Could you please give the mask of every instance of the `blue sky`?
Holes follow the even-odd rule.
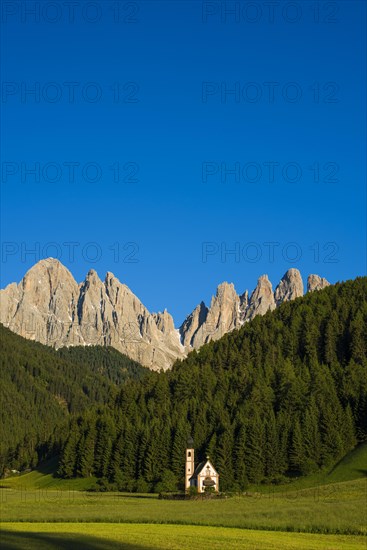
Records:
[[[152,312],[166,308],[173,314],[177,326],[202,298],[208,303],[220,281],[234,282],[237,292],[255,288],[257,277],[266,272],[275,286],[287,268],[298,267],[306,280],[308,273],[318,273],[333,282],[366,274],[366,225],[365,98],[366,6],[364,2],[278,2],[272,14],[263,2],[208,2],[192,1],[92,2],[76,1],[73,14],[66,3],[43,1],[39,13],[31,14],[35,2],[8,2],[2,14],[2,139],[2,165],[1,286],[17,280],[41,257],[58,256],[80,282],[91,267],[102,277],[110,270],[133,290]]]

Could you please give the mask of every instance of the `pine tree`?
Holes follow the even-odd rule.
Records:
[[[137,440],[136,433],[133,427],[129,424],[127,424],[124,431],[123,438],[122,452],[121,463],[122,473],[124,481],[125,486],[127,490],[131,490],[134,484],[134,479],[136,479],[136,456]]]
[[[265,472],[268,479],[271,479],[281,472],[281,461],[279,457],[279,443],[276,422],[274,411],[270,410],[267,416],[265,427],[265,448],[264,452],[265,464]]]
[[[230,490],[234,483],[233,458],[233,432],[231,426],[226,426],[221,428],[220,432],[217,438],[218,446],[217,444],[216,464],[219,471],[222,472],[221,477],[221,486],[223,491]]]
[[[302,337],[303,351],[306,362],[311,363],[311,362],[316,363],[318,359],[318,341],[319,333],[316,321],[312,312],[307,306],[304,312],[302,333]]]
[[[339,322],[338,317],[336,311],[332,311],[326,325],[325,332],[324,354],[325,362],[330,365],[333,363],[338,361],[337,352],[337,344],[339,333]]]
[[[341,458],[343,446],[343,444],[340,432],[340,422],[341,418],[340,411],[340,406],[336,401],[332,403],[323,404],[321,411],[321,417],[320,428],[322,444],[321,451],[321,459],[323,465],[329,465]]]
[[[248,478],[250,482],[258,483],[264,478],[265,472],[264,447],[265,435],[264,424],[257,412],[254,412],[253,417],[249,420],[247,430],[247,440],[245,456],[246,460],[246,469]]]
[[[94,467],[93,467],[95,474],[99,477],[106,477],[108,474],[112,449],[112,443],[115,439],[115,429],[112,428],[112,422],[104,416],[97,420],[96,427],[97,431],[95,448],[94,459]]]
[[[342,442],[343,450],[344,455],[354,448],[357,442],[354,425],[354,421],[352,411],[349,403],[346,408],[343,412],[343,419],[340,431]]]
[[[72,424],[70,428],[70,433],[64,448],[58,471],[61,476],[65,478],[73,478],[76,474],[76,468],[77,448],[80,437],[79,431],[76,424]]]
[[[305,464],[305,450],[303,437],[299,420],[296,419],[293,426],[292,435],[290,454],[290,465],[292,470],[298,472],[303,473]]]
[[[118,484],[122,484],[122,478],[121,469],[123,449],[124,442],[123,441],[123,435],[124,434],[120,433],[114,445],[112,450],[110,463],[108,469],[108,476],[111,482]],[[101,466],[98,472],[101,473]]]
[[[88,477],[92,475],[93,466],[94,458],[94,435],[89,430],[83,434],[79,442],[77,450],[77,454],[78,458],[76,466],[76,475],[80,477]]]
[[[214,461],[216,456],[217,442],[217,434],[214,432],[209,438],[208,444],[206,445],[205,449],[208,456],[212,457],[212,458]]]
[[[233,464],[234,468],[234,474],[235,480],[238,485],[240,491],[244,491],[248,485],[248,481],[246,467],[246,425],[240,422],[237,432],[235,440],[234,451],[234,460]]]
[[[365,361],[367,348],[366,336],[367,314],[365,319],[361,311],[358,311],[350,325],[351,345],[351,358],[356,362],[361,364]]]
[[[187,440],[189,433],[186,428],[183,422],[180,422],[174,431],[172,451],[171,458],[171,467],[174,474],[179,478],[184,478],[184,469],[185,465],[184,460]]]
[[[318,467],[320,463],[321,451],[321,441],[319,427],[319,417],[318,410],[313,397],[312,396],[309,405],[305,412],[304,419],[302,426],[302,434],[303,438],[305,459],[304,468],[305,473],[309,473],[315,471]]]

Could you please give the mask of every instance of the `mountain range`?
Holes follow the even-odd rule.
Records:
[[[303,296],[304,292],[302,277],[297,269],[289,269],[274,290],[266,274],[259,277],[257,285],[251,294],[246,291],[242,295],[237,294],[233,284],[224,282],[219,285],[209,307],[202,301],[177,329],[171,316],[167,311],[151,313],[125,284],[121,282],[109,271],[102,282],[95,270],[90,270],[84,281],[78,284],[68,269],[58,259],[48,258],[40,261],[27,272],[19,284],[13,282],[0,292],[0,322],[14,332],[24,337],[56,348],[74,346],[100,345],[113,347],[152,370],[169,369],[176,360],[185,358],[189,352],[212,340],[216,340],[254,318],[276,308],[284,302]],[[313,274],[307,278],[307,293],[330,286],[327,280]]]

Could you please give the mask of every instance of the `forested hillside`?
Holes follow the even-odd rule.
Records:
[[[367,277],[336,285],[283,304],[277,310],[256,318],[241,329],[205,346],[165,373],[150,373],[140,382],[132,381],[124,385],[111,404],[96,411],[90,411],[71,422],[69,438],[63,451],[59,472],[65,477],[96,475],[104,479],[100,485],[130,490],[172,490],[182,485],[184,469],[184,448],[189,433],[194,437],[198,462],[208,453],[220,474],[222,490],[245,488],[249,482],[280,481],[284,476],[305,474],[335,463],[358,442],[367,439]]]
[[[136,379],[140,379],[147,373],[147,369],[135,361],[111,347],[93,346],[77,346],[75,347],[66,347],[60,348],[57,352],[60,357],[79,365],[84,365],[92,372],[102,375],[112,382],[118,385],[131,378]]]
[[[0,474],[7,468],[22,469],[35,466],[40,459],[57,451],[59,445],[67,435],[69,415],[80,413],[92,406],[109,402],[118,392],[117,385],[124,383],[129,377],[140,378],[148,370],[111,348],[95,347],[55,350],[41,344],[24,339],[0,325],[1,358],[0,391],[0,417],[1,427]]]

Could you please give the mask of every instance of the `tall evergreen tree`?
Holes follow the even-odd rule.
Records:
[[[246,428],[245,424],[241,422],[238,427],[236,434],[234,446],[234,462],[233,467],[235,480],[238,486],[239,490],[243,491],[247,488],[248,484],[248,480],[246,466],[246,443],[247,439],[246,434]]]
[[[255,412],[253,417],[248,420],[246,454],[245,452],[247,474],[249,481],[257,483],[263,479],[265,475],[265,461],[264,457],[265,439],[265,433],[264,424],[257,412]]]

